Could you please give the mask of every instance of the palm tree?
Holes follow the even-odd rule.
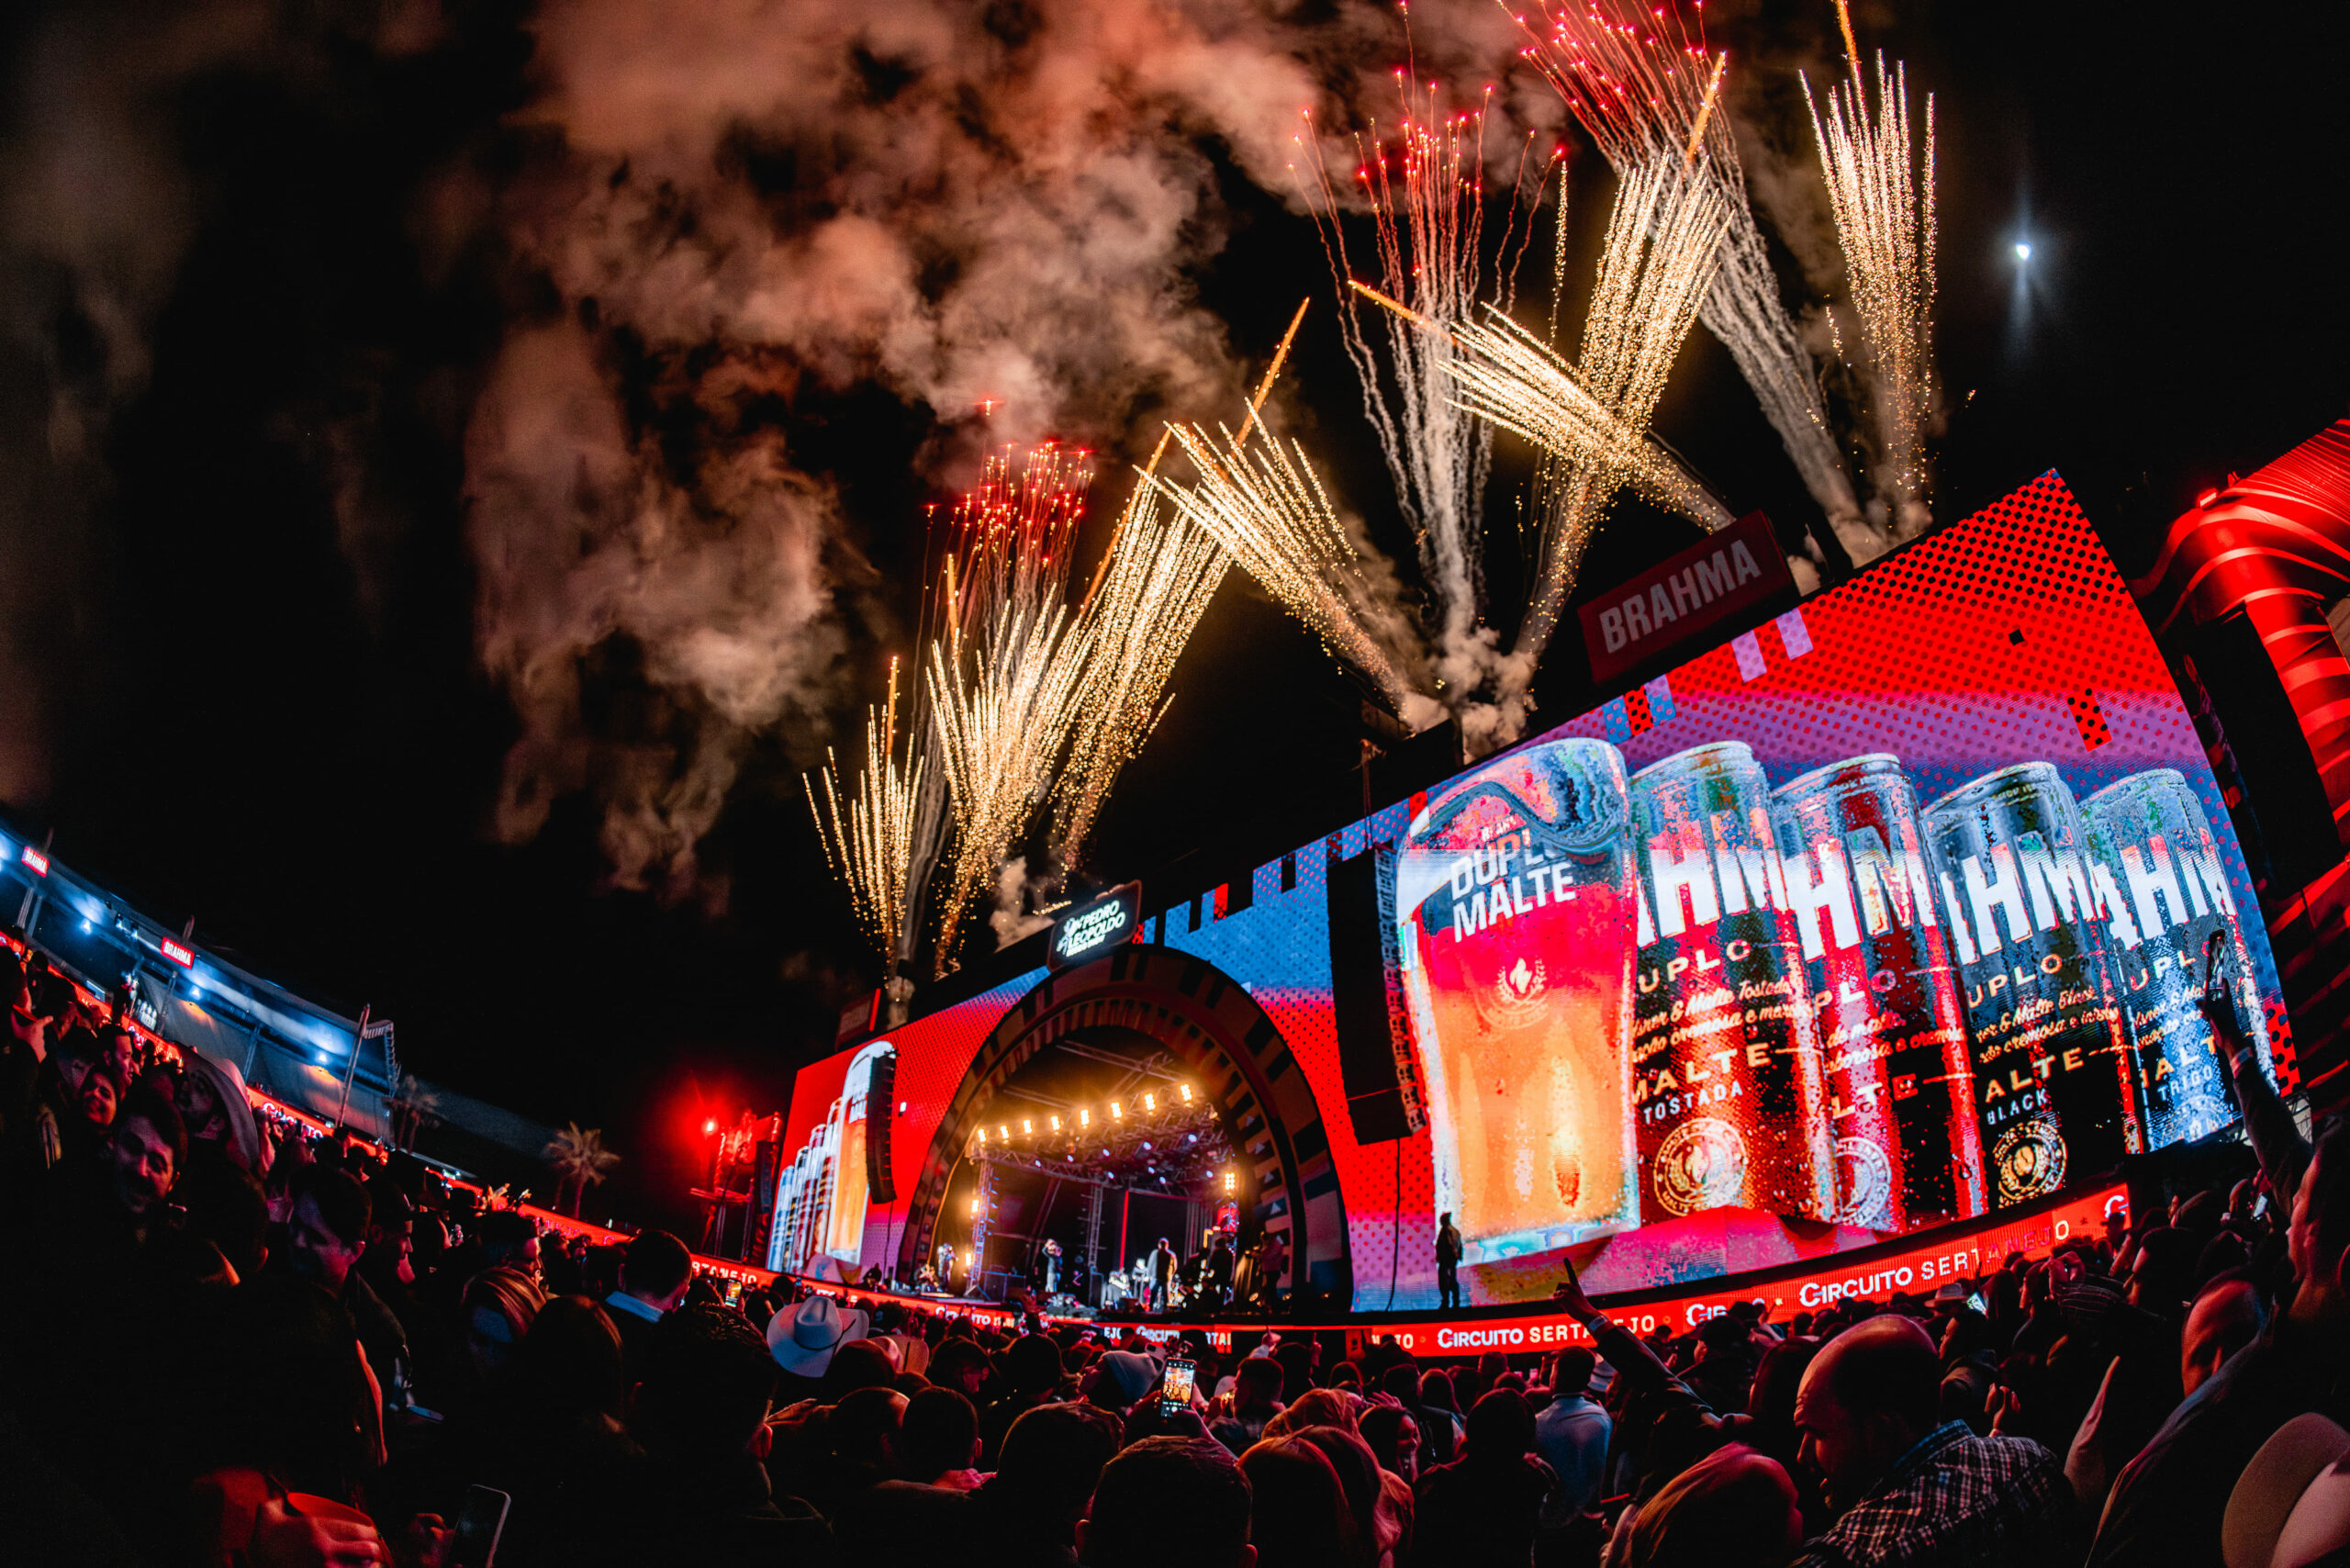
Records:
[[[611,1169],[621,1162],[621,1156],[602,1147],[600,1129],[583,1129],[572,1122],[555,1134],[542,1154],[558,1179],[557,1201],[565,1186],[571,1188],[571,1216],[577,1219],[586,1189],[605,1180]]]

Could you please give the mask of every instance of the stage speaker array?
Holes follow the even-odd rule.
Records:
[[[1326,880],[1334,1022],[1337,1036],[1342,1080],[1350,1121],[1359,1145],[1404,1139],[1426,1125],[1425,1103],[1401,977],[1394,918],[1393,850],[1379,845],[1360,855],[1330,862]]]
[[[749,1213],[745,1229],[744,1260],[760,1267],[766,1264],[772,1232],[780,1168],[780,1140],[770,1137],[759,1139],[755,1144],[754,1175]]]
[[[894,1087],[896,1054],[892,1051],[877,1056],[871,1065],[871,1079],[867,1099],[865,1148],[867,1182],[870,1202],[884,1205],[894,1203],[896,1197],[890,1156],[891,1132],[896,1108]]]

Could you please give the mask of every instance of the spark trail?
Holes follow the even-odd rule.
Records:
[[[1788,315],[1751,203],[1730,125],[1716,103],[1725,59],[1689,36],[1672,9],[1644,10],[1623,0],[1583,0],[1580,6],[1542,3],[1543,31],[1521,17],[1529,43],[1523,52],[1547,76],[1620,176],[1669,151],[1703,173],[1723,199],[1729,217],[1720,268],[1699,318],[1730,353],[1808,489],[1849,553],[1859,562],[1881,554],[1892,541],[1864,518],[1829,419],[1816,368]]]
[[[1089,455],[1046,441],[1031,449],[1014,470],[1011,447],[986,459],[979,486],[960,497],[949,521],[946,594],[936,606],[937,635],[953,632],[968,640],[993,620],[1001,610],[1063,600],[1078,530],[1084,515],[1084,499],[1095,474]]]
[[[1215,438],[1198,425],[1174,424],[1168,428],[1198,476],[1189,486],[1144,470],[1141,481],[1219,544],[1285,609],[1317,634],[1326,649],[1367,678],[1393,711],[1417,729],[1442,716],[1436,703],[1412,688],[1390,651],[1400,617],[1380,601],[1319,478],[1296,442],[1283,442],[1257,422],[1253,440],[1244,440],[1220,425]]]
[[[1925,97],[1921,144],[1914,138],[1905,71],[1897,63],[1889,74],[1882,53],[1875,60],[1874,106],[1856,59],[1850,82],[1827,88],[1824,108],[1803,81],[1847,273],[1852,302],[1873,367],[1873,400],[1878,437],[1873,487],[1891,510],[1891,534],[1897,542],[1926,527],[1930,480],[1925,443],[1938,398],[1930,331],[1937,281],[1933,100]]]
[[[1681,514],[1709,532],[1732,521],[1727,508],[1673,459],[1583,387],[1575,367],[1545,343],[1495,310],[1485,323],[1457,328],[1455,338],[1462,352],[1452,368],[1457,400],[1461,408],[1530,442],[1550,461],[1617,470],[1644,498]]]

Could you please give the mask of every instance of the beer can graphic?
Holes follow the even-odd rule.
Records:
[[[1632,778],[1633,833],[1639,876],[1638,987],[1633,1014],[1633,1088],[1643,1223],[1731,1205],[1784,1215],[1825,1219],[1834,1213],[1834,1170],[1820,1053],[1807,1014],[1800,949],[1782,879],[1767,781],[1747,745],[1719,743],[1684,751],[1645,768]]]
[[[1637,1223],[1628,1061],[1635,919],[1626,767],[1620,753],[1602,740],[1569,739],[1531,745],[1460,778],[1418,813],[1399,850],[1395,876],[1399,954],[1428,1098],[1438,1209],[1454,1213],[1471,1260],[1557,1248]]]
[[[1774,796],[1774,822],[1827,1085],[1836,1170],[1836,1220],[1894,1232],[1981,1215],[1989,1207],[1957,972],[1939,918],[1916,794],[1897,756],[1873,754],[1833,764],[1788,781]]]
[[[2070,1178],[2097,1173],[2144,1147],[2142,1088],[2114,993],[2084,829],[2072,794],[2053,765],[2035,761],[1996,771],[1960,788],[1926,809],[1925,821],[1950,939],[1959,960],[1975,1083],[1975,1102],[1996,1207],[2006,1207],[2056,1191]]]
[[[2266,1070],[2268,1067],[2267,1026],[2241,922],[2209,821],[2183,775],[2166,767],[2131,775],[2090,797],[2082,806],[2099,893],[2109,911],[2107,948],[2118,995],[2146,1089],[2147,1137],[2151,1148],[2199,1137],[2232,1122],[2236,1115],[2199,1000],[2204,988],[2205,946],[2214,932],[2224,932],[2237,1009]]]

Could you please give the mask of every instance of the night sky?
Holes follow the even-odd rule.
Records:
[[[741,417],[782,431],[800,467],[837,484],[835,676],[818,708],[750,738],[690,887],[616,888],[600,835],[606,762],[592,762],[526,843],[498,840],[500,766],[523,727],[479,652],[480,559],[465,532],[466,432],[500,345],[517,322],[562,313],[500,218],[468,212],[466,192],[513,190],[561,139],[529,6],[206,7],[28,5],[9,8],[0,195],[0,794],[71,863],[259,971],[395,1018],[412,1070],[542,1120],[600,1126],[627,1159],[595,1209],[674,1215],[703,1114],[781,1107],[795,1067],[829,1048],[839,1006],[877,977],[822,861],[800,792],[826,714],[845,736],[914,615],[922,506],[940,498],[941,413],[860,377],[777,366]],[[2350,127],[2339,6],[2282,7],[2245,35],[2218,35],[2209,10],[1946,2],[1857,11],[1863,39],[1908,60],[1913,88],[1936,94],[1942,153],[1941,373],[1952,417],[1939,445],[1936,514],[1958,517],[2051,466],[2067,476],[2128,572],[2143,568],[2165,525],[2205,486],[2255,467],[2350,409],[2338,157]],[[1358,805],[1359,689],[1236,573],[1177,670],[1175,710],[1110,805],[1088,874],[1190,892],[1209,844],[1275,852]],[[1403,552],[1394,506],[1327,314],[1329,277],[1311,226],[1203,135],[1213,190],[1181,276],[1252,376],[1303,296],[1317,298],[1290,382],[1291,417],[1390,550]],[[1760,506],[1791,536],[1813,510],[1726,356],[1700,330],[1684,353],[1657,425],[1739,512]],[[620,634],[581,657],[576,726],[599,749],[659,744],[695,715],[655,688],[644,649]],[[1833,25],[1828,5],[1707,11],[1751,76],[1748,115],[1795,106],[1792,69]],[[138,180],[98,178],[136,245],[79,244],[52,133],[88,119],[137,130]],[[1505,619],[1522,569],[1514,513],[1529,463],[1505,439],[1487,500],[1493,591]],[[1686,526],[1626,506],[1584,571],[1596,588],[1686,543]],[[696,442],[662,387],[692,356],[646,353],[612,370],[660,440]],[[1589,277],[1611,179],[1572,136],[1577,278]],[[787,227],[810,177],[804,146],[763,162],[751,138],[744,175]],[[1564,649],[1539,688],[1553,721],[1575,711],[1578,652]],[[1125,498],[1114,471],[1092,493],[1098,519]],[[23,199],[33,166],[48,170],[50,207]]]

